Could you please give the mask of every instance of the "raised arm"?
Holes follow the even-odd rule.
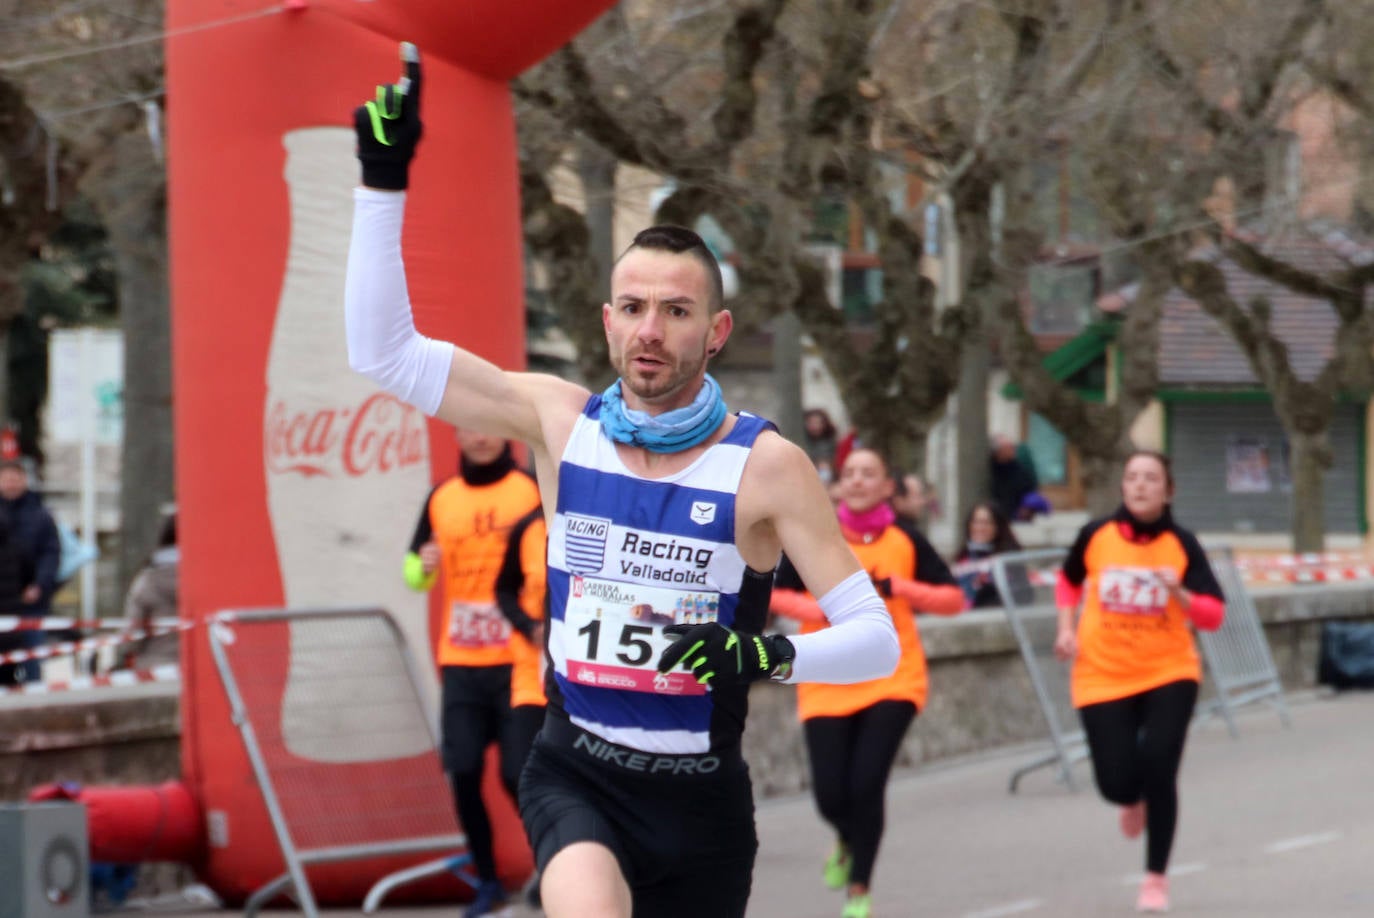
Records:
[[[378,87],[377,98],[356,109],[354,119],[363,184],[355,193],[355,210],[345,290],[345,315],[350,366],[390,393],[430,414],[457,426],[524,441],[542,452],[550,435],[557,438],[560,425],[549,418],[563,418],[568,427],[588,396],[585,389],[552,376],[505,371],[457,345],[424,337],[414,327],[401,249],[401,239],[409,165],[421,136],[420,108],[421,72],[418,51],[409,43],[401,45],[405,74],[397,83]],[[517,304],[493,304],[493,308],[517,309]]]

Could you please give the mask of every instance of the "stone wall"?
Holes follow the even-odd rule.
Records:
[[[34,785],[54,781],[112,784],[155,783],[179,776],[179,724],[177,686],[155,683],[131,688],[0,699],[0,800],[21,800]],[[920,625],[930,665],[931,697],[905,741],[900,764],[911,765],[1047,737],[1043,721],[1025,668],[1001,610],[978,610],[953,618],[924,617]],[[1326,619],[1374,618],[1374,587],[1353,584],[1300,587],[1256,592],[1256,601],[1284,685],[1293,691],[1314,685],[1321,624]],[[805,752],[795,715],[794,691],[787,687],[762,683],[753,692],[745,746],[760,796],[795,792],[808,786]]]
[[[0,801],[23,801],[32,787],[55,782],[110,785],[152,785],[180,777],[179,685],[154,682],[141,686],[44,696],[0,697]],[[141,868],[134,896],[151,897],[180,890],[195,879],[188,868],[172,864],[156,864]]]
[[[970,611],[954,618],[922,617],[919,622],[929,666],[931,691],[928,703],[907,735],[898,764],[907,766],[1017,743],[1048,740],[1048,732],[1030,680],[1002,609]],[[1281,680],[1289,692],[1314,687],[1323,620],[1374,618],[1374,587],[1354,583],[1256,590],[1253,594]],[[751,710],[745,748],[760,796],[795,792],[809,787],[805,750],[795,713],[795,694],[785,686],[759,685],[751,695]]]
[[[31,787],[60,780],[84,783],[131,784],[155,783],[180,776],[178,685],[152,683],[128,689],[109,689],[0,700],[0,800],[23,800]]]

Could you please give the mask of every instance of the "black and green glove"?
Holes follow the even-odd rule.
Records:
[[[409,167],[423,132],[420,116],[421,74],[418,49],[413,43],[405,42],[399,47],[405,73],[397,83],[377,86],[375,100],[369,101],[355,109],[354,120],[357,139],[357,153],[362,169],[362,185],[383,190],[403,190],[407,188]]]
[[[684,662],[700,683],[710,685],[739,685],[770,678],[783,679],[789,674],[794,652],[791,642],[782,635],[758,635],[738,633],[717,623],[677,624],[666,627],[663,632],[678,639],[662,653],[657,665],[658,671],[666,673]]]

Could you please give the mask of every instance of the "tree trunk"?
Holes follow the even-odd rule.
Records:
[[[1116,455],[1098,455],[1080,452],[1081,473],[1085,494],[1086,508],[1090,518],[1096,519],[1111,514],[1120,503],[1120,479],[1121,457]]]
[[[990,450],[988,432],[987,394],[991,357],[987,336],[979,330],[965,337],[958,382],[956,426],[957,447],[955,516],[956,528],[966,519],[973,505],[988,498],[990,493]],[[958,537],[961,542],[965,533],[959,532]]]
[[[804,443],[802,388],[802,357],[800,321],[793,312],[784,312],[775,317],[772,324],[773,336],[772,348],[774,385],[778,400],[777,414],[774,420],[783,436],[795,443]]]
[[[599,390],[612,380],[599,310],[595,308],[598,292],[597,268],[591,250],[591,233],[583,214],[556,201],[543,175],[521,158],[521,202],[524,240],[529,252],[547,266],[549,300],[564,332],[574,344],[577,374],[588,389]]]
[[[170,329],[165,228],[166,182],[164,168],[154,160],[146,135],[137,128],[116,139],[83,177],[83,187],[100,213],[116,256],[125,351],[124,433],[121,457],[119,595],[123,596],[132,578],[155,545],[161,521],[161,508],[174,498]]]
[[[956,526],[962,526],[974,504],[990,497],[990,456],[988,422],[988,387],[992,362],[991,348],[1000,324],[993,301],[996,277],[992,256],[994,240],[1002,227],[993,225],[992,204],[995,175],[974,173],[965,176],[952,191],[954,214],[945,259],[953,259],[954,270],[943,279],[954,281],[944,295],[949,303],[957,298],[973,306],[965,311],[970,324],[963,337],[957,389],[958,409],[956,429],[957,481]],[[956,540],[961,543],[967,534],[959,530]]]
[[[614,235],[616,160],[597,145],[581,139],[578,145],[577,172],[582,183],[585,203],[585,215],[589,233],[589,251],[596,266],[596,293],[609,299],[610,275],[616,257]]]
[[[1333,458],[1327,429],[1317,433],[1290,433],[1292,493],[1292,528],[1293,552],[1321,552],[1324,547],[1324,521],[1323,504],[1325,471],[1332,463]]]

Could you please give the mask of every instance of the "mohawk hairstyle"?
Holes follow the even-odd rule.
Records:
[[[722,276],[718,262],[704,241],[696,232],[680,226],[665,224],[649,227],[639,232],[621,257],[633,250],[639,249],[689,255],[701,264],[706,273],[711,297],[710,309],[713,313],[724,308],[724,293]]]

